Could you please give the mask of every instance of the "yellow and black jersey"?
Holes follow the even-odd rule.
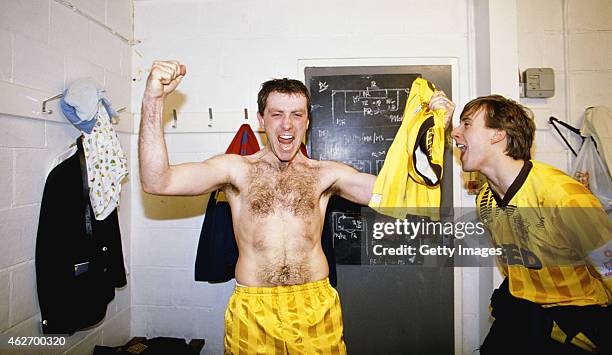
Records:
[[[556,168],[534,161],[527,161],[502,200],[486,183],[477,197],[477,206],[479,217],[489,230],[494,244],[503,249],[503,255],[497,260],[503,274],[508,278],[510,292],[516,297],[532,301],[545,307],[569,305],[581,306],[588,305],[608,305],[612,303],[612,228],[607,215],[596,198],[579,183]]]
[[[369,206],[381,213],[397,218],[405,218],[407,214],[428,216],[434,219],[439,219],[440,193],[440,181],[442,177],[443,156],[444,152],[444,121],[445,109],[440,109],[432,111],[428,108],[429,101],[435,91],[435,87],[425,79],[417,78],[412,84],[403,115],[403,121],[386,156],[384,164],[376,180]]]

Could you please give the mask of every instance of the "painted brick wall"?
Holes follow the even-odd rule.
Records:
[[[77,77],[91,76],[106,87],[115,107],[128,106],[130,98],[131,51],[129,46],[91,21],[52,0],[0,0],[0,80],[44,90],[54,94],[60,92]],[[34,257],[39,210],[46,175],[54,158],[71,144],[80,133],[70,124],[11,116],[0,115],[0,262],[0,335],[5,336],[40,336],[40,313],[36,292]],[[129,338],[130,312],[130,285],[116,292],[116,297],[109,305],[105,321],[90,330],[78,332],[68,338],[65,347],[55,349],[47,353],[85,354],[91,352],[95,344],[116,345],[124,343]],[[80,0],[71,2],[79,9],[127,37],[132,38],[132,1]],[[130,186],[126,184],[123,191],[123,204],[120,216],[125,255],[129,255],[130,209]],[[131,140],[130,135],[120,134],[121,142],[129,155]],[[20,349],[20,353],[46,353],[39,350],[30,352]]]
[[[556,93],[554,97],[547,99],[521,99],[521,102],[531,108],[536,116],[537,128],[535,148],[535,158],[548,163],[565,171],[569,172],[574,157],[557,134],[547,122],[551,115],[580,128],[583,120],[584,111],[588,106],[603,105],[612,106],[612,60],[612,20],[612,2],[605,0],[549,0],[535,1],[519,0],[519,61],[521,70],[531,67],[552,67],[555,72]],[[561,127],[562,132],[571,139],[576,149],[580,142],[575,135]]]

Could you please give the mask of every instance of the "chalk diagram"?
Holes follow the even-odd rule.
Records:
[[[359,239],[360,234],[367,232],[367,225],[364,218],[359,213],[342,212],[336,211],[332,213],[333,239],[335,244],[335,240],[346,240]]]
[[[332,124],[339,126],[347,125],[346,118],[336,116],[336,105],[343,107],[343,114],[349,115],[352,114],[360,114],[364,116],[368,116],[387,115],[392,123],[401,122],[402,118],[400,104],[399,106],[401,93],[405,93],[407,98],[410,88],[391,88],[383,89],[378,87],[375,81],[371,81],[369,86],[361,90],[350,89],[342,90],[331,89],[332,106],[331,104]]]

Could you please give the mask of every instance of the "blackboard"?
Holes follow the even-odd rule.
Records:
[[[432,268],[421,256],[407,261],[410,265],[399,265],[368,255],[371,217],[375,212],[336,196],[331,199],[326,212],[325,230],[332,229],[337,265],[338,291],[340,295],[344,324],[344,337],[349,354],[454,354],[453,268],[437,264]],[[452,99],[451,65],[431,66],[337,67],[314,67],[305,69],[306,83],[312,97],[312,113],[308,135],[308,146],[311,158],[322,160],[334,160],[344,162],[363,172],[378,174],[395,133],[401,124],[401,118],[412,81],[419,76],[433,83]],[[452,206],[452,174],[445,173],[442,183],[442,207]],[[452,158],[449,148],[445,153],[444,169],[451,172]]]
[[[343,161],[361,171],[377,175],[383,164],[387,151],[401,123],[403,111],[410,91],[410,85],[420,74],[380,74],[370,75],[319,76],[311,78],[310,87],[312,105],[311,136],[311,154],[315,159]]]
[[[452,99],[452,91],[450,83],[450,66],[407,66],[403,67],[360,67],[328,68],[306,68],[307,82],[311,97],[312,114],[308,138],[310,155],[315,159],[339,161],[352,166],[362,172],[378,175],[383,165],[388,150],[402,122],[403,111],[413,82],[417,77],[422,77],[432,82]],[[410,259],[394,258],[372,255],[368,244],[377,242],[368,237],[372,222],[373,211],[364,208],[336,196],[331,200],[327,210],[326,223],[330,224],[333,232],[337,263],[343,265],[373,265],[405,263],[423,266],[424,260],[420,255]],[[414,240],[414,245],[417,249],[421,240]]]

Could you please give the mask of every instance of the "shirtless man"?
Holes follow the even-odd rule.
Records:
[[[376,176],[361,173],[349,166],[334,161],[317,161],[306,158],[299,150],[309,125],[310,99],[306,87],[299,81],[286,79],[272,80],[263,84],[258,96],[258,119],[267,136],[267,146],[252,156],[219,155],[202,162],[169,166],[161,119],[164,97],[175,89],[185,74],[185,68],[175,61],[155,61],[148,79],[143,100],[139,144],[141,182],[145,192],[162,195],[199,195],[222,189],[231,207],[234,230],[239,252],[235,275],[238,284],[226,310],[225,321],[225,353],[346,353],[342,331],[342,319],[338,295],[328,282],[328,265],[320,243],[327,203],[334,193],[358,204],[368,205]],[[430,102],[430,108],[449,108],[448,119],[452,116],[454,106],[441,91]]]

